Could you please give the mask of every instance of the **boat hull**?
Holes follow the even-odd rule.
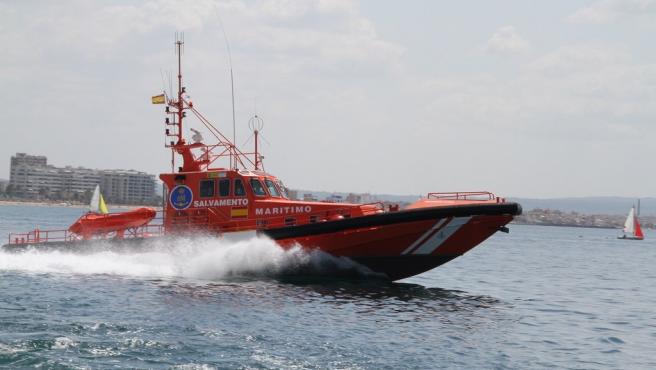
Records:
[[[284,247],[299,245],[307,249],[317,249],[338,257],[347,257],[367,267],[375,272],[384,274],[392,280],[398,280],[424,272],[443,264],[467,252],[498,231],[505,230],[505,225],[512,221],[513,216],[521,213],[521,207],[514,203],[473,205],[416,209],[307,225],[267,230],[263,232]]]
[[[617,239],[626,240],[644,240],[644,237],[634,236],[628,236],[624,235],[622,236],[618,236]]]
[[[515,203],[471,205],[414,209],[311,224],[263,230],[258,232],[274,240],[285,249],[299,245],[308,250],[319,250],[338,257],[346,257],[368,268],[373,272],[384,275],[391,280],[398,280],[422,273],[441,265],[467,252],[498,231],[506,231],[505,225],[512,220],[513,216],[521,213],[521,206]],[[29,247],[64,248],[62,249],[93,251],[96,245],[106,249],[107,241],[119,248],[144,245],[144,241],[154,238],[131,238],[127,239],[93,240],[25,245],[5,245],[4,249],[17,251]]]

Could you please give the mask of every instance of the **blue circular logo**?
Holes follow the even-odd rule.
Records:
[[[177,210],[182,210],[187,208],[191,205],[193,198],[193,194],[191,190],[188,186],[182,185],[178,185],[173,188],[170,194],[169,200],[172,207]]]

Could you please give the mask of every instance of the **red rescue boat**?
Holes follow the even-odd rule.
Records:
[[[123,237],[126,230],[134,228],[138,228],[147,224],[156,217],[156,210],[149,208],[144,207],[120,213],[105,214],[99,213],[88,213],[82,216],[73,224],[67,229],[72,233],[78,235],[87,240],[97,235],[105,235],[116,232],[116,236]]]
[[[114,239],[124,242],[139,241],[153,237],[186,234],[213,234],[218,236],[236,232],[268,236],[284,248],[299,245],[309,250],[317,249],[336,256],[347,257],[394,280],[422,273],[465,253],[498,231],[508,232],[506,225],[521,212],[521,206],[487,192],[464,192],[432,193],[403,209],[395,205],[342,203],[292,200],[281,180],[263,170],[262,157],[258,150],[258,135],[264,125],[262,119],[255,115],[248,123],[254,134],[254,152],[242,152],[200,113],[186,97],[186,91],[182,84],[180,52],[183,42],[179,40],[175,42],[178,52],[178,89],[175,98],[164,94],[153,97],[153,104],[166,104],[165,132],[167,146],[172,152],[172,171],[159,175],[167,190],[160,224],[153,221],[153,209],[138,209],[115,217],[89,214],[80,219],[57,239],[39,230],[24,234],[11,234],[6,249],[20,249],[28,245],[82,245],[86,239],[107,237],[107,233],[113,233]],[[183,135],[183,123],[188,113],[193,114],[216,140],[215,144],[205,144],[200,132],[194,129],[190,144]],[[182,157],[181,165],[175,170],[176,154]]]

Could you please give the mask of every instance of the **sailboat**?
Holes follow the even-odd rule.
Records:
[[[96,185],[95,189],[92,196],[89,206],[89,212],[97,214],[109,214],[106,204],[102,195],[100,189],[99,185]]]
[[[624,225],[623,234],[617,237],[619,239],[643,240],[644,236],[637,216],[635,211],[635,207],[632,207],[629,213]]]
[[[67,230],[79,236],[83,239],[89,239],[95,235],[106,235],[112,233],[119,237],[123,236],[126,230],[144,226],[156,216],[156,210],[144,207],[120,213],[109,213],[100,189],[97,185],[92,196],[89,207],[89,212],[82,216],[74,223]]]

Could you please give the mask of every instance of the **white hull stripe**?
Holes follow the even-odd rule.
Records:
[[[407,249],[402,252],[402,254],[407,254],[411,252],[422,244],[427,240],[439,229],[449,222],[452,218],[444,218],[446,219],[441,219],[432,227],[419,238],[411,245]]]
[[[413,254],[425,254],[423,255],[431,254],[441,246],[445,241],[459,230],[463,226],[468,223],[471,217],[456,217],[458,218],[453,218],[451,222],[436,233],[427,241],[422,244],[418,249],[413,252]]]

